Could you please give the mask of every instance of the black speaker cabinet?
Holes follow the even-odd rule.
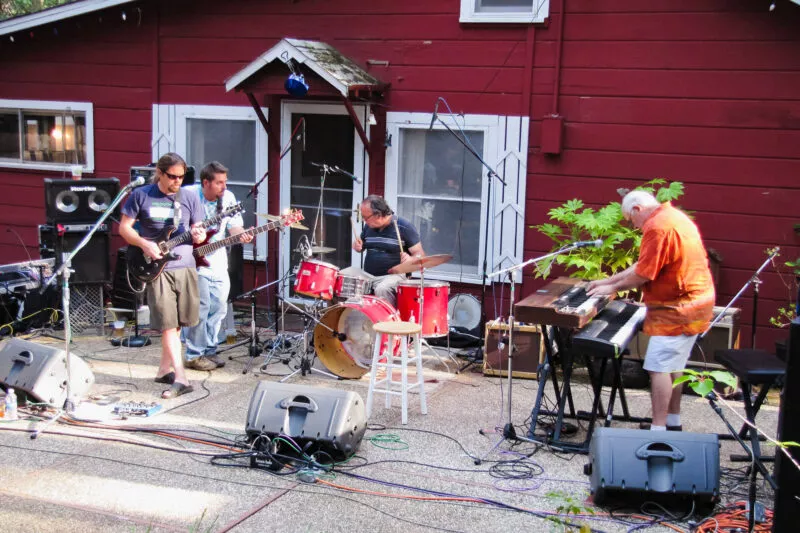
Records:
[[[539,325],[525,325],[517,324],[514,329],[512,340],[515,347],[512,365],[512,377],[536,379],[539,365],[545,358],[544,343]],[[498,376],[508,376],[508,325],[503,323],[487,322],[486,329],[483,370],[483,375]]]
[[[596,504],[601,504],[610,499],[634,502],[644,499],[656,501],[671,500],[675,498],[693,498],[699,504],[706,505],[718,501],[720,477],[718,436],[714,434],[642,430],[601,427],[595,430],[590,444],[589,461],[585,468],[585,473],[590,476],[590,491]]]
[[[317,450],[324,451],[336,459],[346,458],[357,452],[366,428],[366,413],[364,401],[357,393],[351,391],[265,381],[260,381],[252,395],[247,416],[246,432],[249,440],[259,450],[273,452],[282,450],[269,450],[261,447],[269,443],[269,439],[282,435],[290,437],[309,454]],[[291,455],[291,450],[286,448],[285,453]]]
[[[790,334],[787,349],[785,385],[783,389],[780,407],[777,438],[783,442],[793,441],[800,442],[800,389],[797,385],[800,381],[800,316],[790,324]],[[775,479],[779,487],[775,494],[775,502],[773,520],[773,533],[788,533],[797,530],[797,518],[800,514],[800,502],[797,498],[797,487],[800,487],[800,472],[783,453],[775,453]],[[796,461],[800,461],[800,449],[790,446],[786,449]]]
[[[120,190],[119,180],[115,178],[97,178],[78,180],[44,178],[45,202],[47,222],[51,224],[69,224],[94,223],[109,206]]]
[[[83,284],[111,283],[110,262],[110,234],[109,225],[103,224],[79,253],[73,257],[71,265],[74,272],[70,278],[70,283]],[[56,261],[56,268],[60,267],[66,254],[71,253],[84,237],[93,224],[71,224],[61,226],[61,232],[58,227],[50,225],[39,225],[39,234],[40,254],[42,258],[54,257]]]
[[[0,346],[0,381],[5,389],[12,387],[19,393],[23,393],[38,402],[44,402],[60,408],[64,405],[67,398],[67,383],[66,352],[58,347],[40,344],[15,338],[4,340]],[[95,378],[90,368],[83,360],[71,353],[70,358],[70,391],[73,398],[80,398],[86,395],[94,382]]]

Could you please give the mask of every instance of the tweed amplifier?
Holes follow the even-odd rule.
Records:
[[[512,377],[536,379],[539,365],[544,359],[545,354],[543,336],[539,325],[533,325],[515,324],[512,340],[515,348],[512,364]],[[508,323],[487,322],[486,329],[483,368],[483,374],[491,376],[508,376]]]

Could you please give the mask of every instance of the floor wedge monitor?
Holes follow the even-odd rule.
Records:
[[[0,381],[5,389],[13,387],[19,396],[22,392],[35,401],[47,403],[60,408],[64,406],[67,398],[67,363],[66,352],[60,347],[40,344],[16,338],[10,338],[0,343]],[[70,353],[70,393],[73,399],[86,396],[95,379],[90,367],[81,359]]]

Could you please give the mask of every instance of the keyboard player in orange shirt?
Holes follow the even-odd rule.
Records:
[[[641,287],[647,311],[643,329],[650,337],[643,367],[651,376],[652,430],[681,430],[680,411],[682,385],[672,387],[673,381],[685,367],[697,336],[708,328],[713,315],[715,293],[706,251],[697,226],[687,215],[667,202],[662,204],[648,192],[638,190],[629,192],[622,200],[622,213],[624,218],[643,233],[638,261],[626,270],[606,279],[591,282],[586,289],[589,295],[605,295]]]

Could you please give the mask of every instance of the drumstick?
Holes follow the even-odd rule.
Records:
[[[353,235],[356,240],[359,240],[359,237],[357,233],[356,234],[355,224],[353,221],[352,214],[350,220],[351,224],[351,228]]]
[[[401,257],[403,253],[404,253],[401,236],[399,230],[399,229],[396,217],[393,222],[396,230],[400,252]]]

